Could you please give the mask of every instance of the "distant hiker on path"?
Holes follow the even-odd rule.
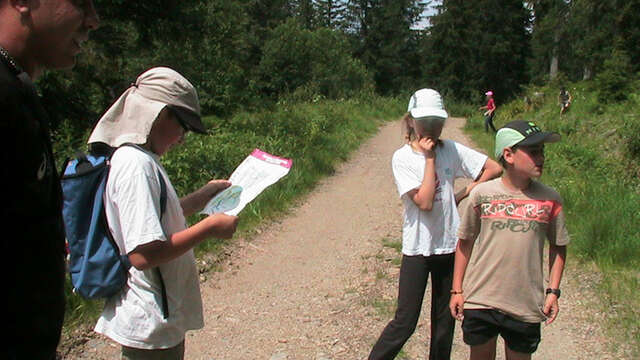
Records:
[[[493,120],[495,113],[496,107],[493,96],[493,92],[490,90],[485,93],[486,99],[487,97],[487,102],[485,106],[480,107],[479,110],[487,110],[483,113],[484,119],[484,125],[485,133],[489,132],[488,131],[489,127],[493,130],[494,134],[496,132],[496,128],[494,127]]]
[[[459,239],[455,256],[455,264],[450,304],[451,315],[462,321],[463,341],[470,346],[470,360],[495,359],[497,335],[503,336],[507,360],[527,360],[535,352],[541,339],[540,322],[553,323],[559,312],[560,283],[566,259],[566,249],[569,239],[565,225],[562,199],[555,190],[535,180],[542,175],[544,163],[544,144],[559,141],[561,137],[557,133],[544,132],[532,122],[512,121],[499,130],[496,136],[495,155],[504,167],[503,177],[478,185],[472,190],[465,208],[461,210],[462,218],[458,232]],[[543,271],[543,248],[547,239],[549,243],[549,280],[545,291]]]
[[[569,108],[572,100],[572,97],[569,91],[566,90],[564,86],[563,86],[558,96],[558,102],[560,106],[560,115],[564,114]]]
[[[370,353],[369,359],[393,359],[416,329],[429,274],[432,278],[431,337],[429,359],[450,359],[455,320],[450,316],[448,308],[453,270],[454,253],[457,239],[456,234],[459,218],[456,206],[478,184],[498,176],[501,171],[500,165],[480,153],[454,141],[439,139],[447,116],[440,93],[431,89],[421,89],[414,93],[409,101],[408,112],[404,117],[408,143],[395,152],[392,159],[392,168],[396,185],[404,206],[402,251],[403,255],[400,271],[397,307],[394,319],[386,326]],[[454,194],[454,182],[459,176],[475,180],[458,194]]]
[[[2,252],[9,258],[4,264],[6,300],[3,322],[6,330],[0,358],[9,360],[18,359],[41,360],[55,359],[65,313],[65,237],[62,219],[62,194],[52,149],[48,115],[45,111],[33,83],[47,69],[71,68],[89,32],[97,28],[99,21],[92,1],[49,0],[33,1],[0,0],[0,131],[3,135],[2,163],[6,166],[2,196],[3,201],[2,220],[6,231],[15,235],[4,235]]]
[[[184,341],[186,331],[203,327],[203,313],[198,274],[193,251],[194,246],[208,238],[230,238],[235,233],[238,218],[220,213],[209,216],[187,229],[185,217],[200,211],[217,192],[231,185],[227,180],[214,180],[190,195],[179,198],[159,160],[162,155],[183,142],[186,132],[206,133],[200,118],[200,107],[196,91],[192,84],[180,74],[168,68],[158,67],[144,72],[137,79],[106,112],[99,121],[89,139],[90,144],[105,144],[116,149],[111,159],[111,168],[105,191],[105,211],[110,230],[122,254],[127,254],[132,266],[129,271],[127,284],[121,292],[107,300],[104,310],[94,330],[122,344],[122,359],[182,359],[184,355]],[[164,211],[160,200],[163,187],[167,190]],[[137,146],[120,146],[124,144],[136,144]]]

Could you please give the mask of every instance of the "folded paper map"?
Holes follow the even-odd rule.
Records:
[[[275,156],[256,148],[234,171],[229,179],[232,185],[228,188],[222,191],[212,198],[201,212],[201,214],[210,215],[214,213],[224,213],[230,215],[237,215],[242,209],[265,189],[276,182],[288,173],[292,165],[292,160]]]

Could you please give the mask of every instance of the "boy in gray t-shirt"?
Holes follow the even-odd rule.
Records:
[[[507,359],[529,359],[540,343],[540,322],[544,321],[548,324],[554,321],[558,313],[559,288],[566,257],[566,249],[569,239],[565,226],[562,199],[556,191],[533,179],[541,176],[544,163],[544,143],[560,141],[560,137],[557,133],[543,132],[532,122],[512,121],[496,133],[496,157],[502,164],[505,170],[502,177],[476,186],[472,191],[462,216],[458,234],[459,240],[456,252],[450,304],[451,315],[460,320],[464,318],[462,326],[465,343],[471,346],[471,359],[487,359],[495,357],[497,334],[505,339]],[[545,239],[549,241],[550,274],[548,288],[544,291],[543,268],[543,251]]]

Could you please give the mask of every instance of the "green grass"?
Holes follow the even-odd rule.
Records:
[[[373,308],[378,316],[382,318],[389,318],[394,315],[397,304],[396,300],[387,299],[379,298],[370,298],[366,300],[365,299],[364,304]]]
[[[555,188],[563,197],[568,229],[572,240],[569,246],[570,261],[593,262],[604,276],[599,286],[602,291],[602,310],[610,314],[609,337],[629,340],[635,350],[635,356],[640,355],[640,216],[640,109],[640,96],[631,93],[630,99],[622,103],[606,105],[599,102],[597,90],[592,88],[592,83],[575,83],[569,89],[575,99],[568,113],[560,116],[557,101],[557,89],[546,87],[529,90],[531,94],[536,91],[544,93],[539,103],[527,112],[521,100],[516,100],[498,107],[498,111],[494,122],[497,128],[511,120],[520,119],[535,121],[542,129],[559,132],[562,136],[562,142],[546,146],[545,172],[541,181]],[[493,134],[484,134],[482,115],[476,114],[468,119],[466,129],[476,144],[493,154],[494,139]]]
[[[404,104],[395,98],[364,97],[357,99],[296,104],[283,104],[275,109],[254,113],[240,113],[226,120],[210,116],[203,119],[213,134],[206,136],[188,135],[184,144],[163,157],[162,161],[179,195],[184,195],[200,187],[213,178],[228,178],[237,165],[256,147],[272,154],[293,159],[293,165],[289,173],[277,183],[268,188],[240,213],[240,224],[235,237],[250,237],[258,226],[283,216],[323,178],[333,173],[336,166],[348,159],[350,155],[364,141],[376,133],[379,126],[387,121],[398,119],[403,110]],[[70,338],[73,331],[81,326],[93,326],[102,309],[102,301],[88,301],[72,293],[69,283],[67,289],[67,310],[63,337]],[[200,244],[195,251],[199,258],[206,256],[216,258],[225,246],[233,246],[233,240],[225,241],[209,240]],[[73,154],[71,148],[79,145],[77,140],[67,142],[61,141],[56,144],[60,153]],[[191,225],[201,218],[195,214],[187,220]],[[65,139],[64,131],[60,131],[57,139]]]
[[[392,249],[396,250],[397,253],[401,253],[402,247],[402,240],[400,239],[394,239],[384,238],[382,241],[384,247],[392,248]]]

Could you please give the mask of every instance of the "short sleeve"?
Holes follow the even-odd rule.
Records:
[[[487,156],[462,144],[455,142],[455,147],[459,160],[459,165],[456,170],[455,176],[456,178],[463,177],[475,180],[480,174],[488,158]]]
[[[420,187],[422,179],[417,173],[416,167],[411,165],[406,159],[402,158],[397,151],[392,158],[392,169],[399,196],[401,196],[412,190]]]
[[[109,193],[117,211],[124,245],[125,252],[130,254],[137,246],[158,240],[167,240],[161,223],[160,208],[160,183],[153,166],[149,163],[134,163],[130,166],[126,166],[117,174],[115,180],[110,173],[110,181],[114,179],[113,191]]]
[[[570,242],[570,238],[568,232],[566,228],[565,217],[562,203],[562,201],[555,202],[552,212],[552,218],[549,224],[547,232],[547,236],[550,243],[559,246],[565,246]]]
[[[458,228],[458,238],[465,240],[475,240],[479,233],[480,229],[481,219],[479,211],[479,206],[476,188],[474,188],[471,192],[468,199],[465,204],[460,210],[460,224]]]

